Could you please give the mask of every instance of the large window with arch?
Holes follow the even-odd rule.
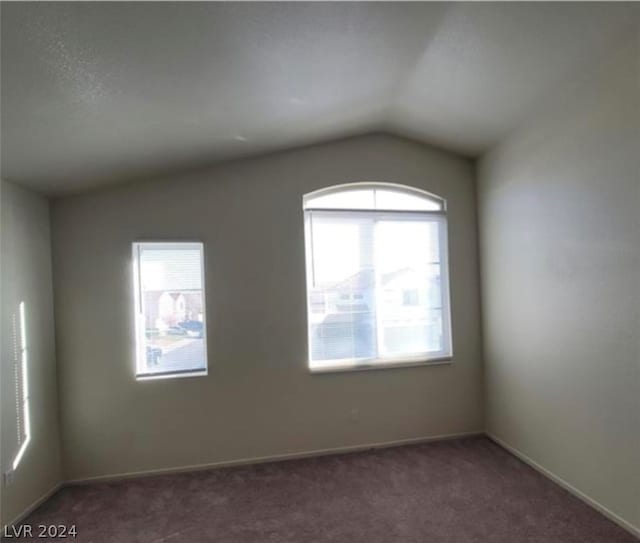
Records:
[[[357,183],[328,188],[305,195],[303,202],[305,222],[309,366],[312,371],[330,371],[440,362],[450,359],[452,354],[448,283],[446,202],[437,196],[405,186],[382,183]]]

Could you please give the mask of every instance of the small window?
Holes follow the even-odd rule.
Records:
[[[307,281],[309,366],[314,371],[369,368],[449,360],[452,353],[449,308],[446,205],[441,198],[411,188],[386,184],[357,184],[330,188],[310,194],[304,197]],[[319,299],[325,301],[321,307],[314,301]]]
[[[205,302],[203,248],[202,243],[172,243],[146,242],[133,244],[133,251],[136,315],[136,375],[140,378],[206,374],[207,370]]]

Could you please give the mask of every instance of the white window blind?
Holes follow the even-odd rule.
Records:
[[[203,247],[201,243],[185,242],[173,243],[146,242],[133,244],[136,316],[136,340],[137,376],[142,377],[206,373],[207,367]]]
[[[451,355],[447,266],[447,237],[444,203],[440,200],[388,188],[382,189],[374,187],[340,190],[305,198],[309,360],[310,368],[317,370],[394,364],[441,360]]]
[[[11,465],[13,470],[17,469],[25,453],[31,438],[30,399],[29,389],[28,358],[26,312],[25,301],[19,303],[18,312],[18,320],[13,314],[14,363],[14,375],[16,410],[16,422],[18,450]]]

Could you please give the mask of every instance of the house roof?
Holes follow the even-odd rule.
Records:
[[[362,291],[371,288],[375,285],[375,269],[367,268],[358,271],[344,280],[335,283],[328,287],[324,285],[323,289],[331,288],[331,290],[352,292],[353,291]],[[381,275],[382,283],[384,285],[397,278],[409,273],[416,272],[411,268],[408,267],[386,273]]]

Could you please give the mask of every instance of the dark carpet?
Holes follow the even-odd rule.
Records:
[[[219,542],[230,543],[306,543],[319,542],[364,543],[634,543],[638,540],[486,438],[471,438],[333,456],[136,479],[63,488],[23,522],[31,524],[76,524],[78,533],[76,541],[99,543]]]

